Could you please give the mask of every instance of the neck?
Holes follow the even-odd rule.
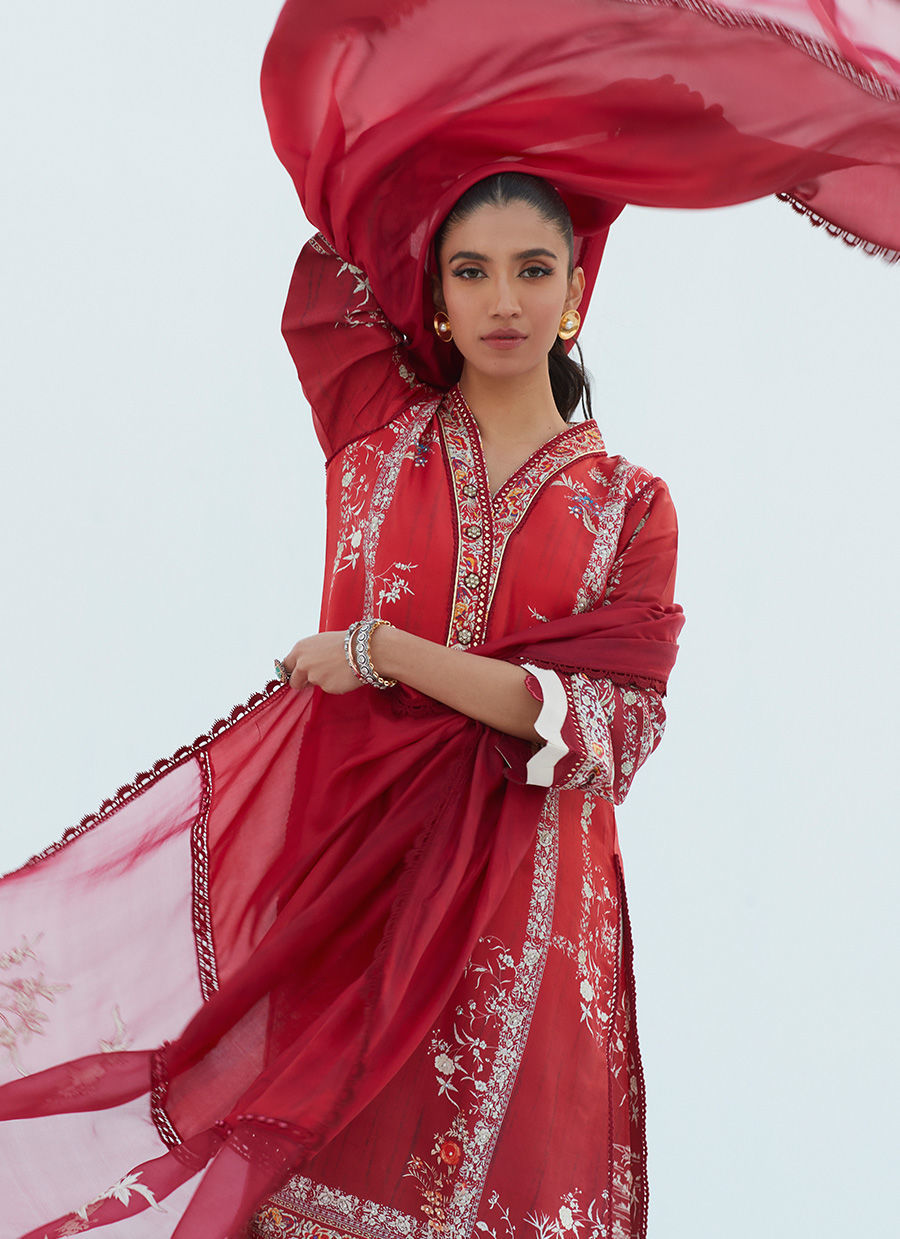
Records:
[[[517,376],[501,378],[474,371],[465,364],[459,385],[461,392],[478,425],[482,438],[491,441],[527,441],[543,435],[549,437],[559,432],[565,425],[555,405],[548,373],[544,367],[537,371]]]

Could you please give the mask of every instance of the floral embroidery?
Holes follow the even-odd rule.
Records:
[[[96,1206],[106,1200],[114,1199],[127,1206],[130,1204],[132,1193],[145,1199],[152,1209],[161,1212],[165,1211],[157,1201],[153,1192],[149,1187],[137,1181],[141,1178],[141,1171],[136,1171],[127,1175],[117,1183],[76,1211],[75,1216],[86,1222],[89,1218],[89,1212],[96,1212]]]
[[[486,629],[491,567],[490,502],[486,472],[479,465],[474,446],[477,430],[455,388],[440,409],[440,428],[452,476],[455,501],[458,548],[455,591],[447,644],[465,648],[482,640]]]
[[[310,239],[309,245],[315,252],[337,258],[340,264],[334,272],[335,279],[339,279],[345,272],[349,273],[355,281],[351,296],[356,299],[354,304],[349,302],[343,318],[335,326],[343,324],[351,326],[380,325],[385,322],[384,315],[374,298],[368,278],[363,269],[343,259],[337,252],[321,232]]]
[[[558,863],[558,793],[549,792],[538,827],[534,856],[534,871],[524,944],[518,962],[505,945],[493,937],[483,940],[466,973],[475,979],[476,996],[455,1010],[453,1043],[432,1036],[428,1049],[437,1081],[450,1079],[454,1087],[441,1093],[454,1109],[446,1134],[436,1139],[458,1143],[461,1153],[450,1199],[443,1203],[448,1233],[462,1236],[472,1232],[493,1154],[523,1056],[551,942]],[[424,1239],[435,1230],[399,1208],[360,1198],[302,1176],[293,1176],[273,1196],[269,1204],[329,1227],[377,1239]],[[268,1226],[263,1235],[306,1235],[306,1229],[278,1232]]]
[[[584,1206],[581,1191],[576,1189],[562,1195],[555,1213],[535,1212],[526,1216],[525,1221],[533,1233],[528,1239],[631,1239],[640,1179],[635,1173],[633,1163],[637,1160],[627,1146],[616,1143],[613,1147],[613,1176],[610,1191],[604,1191],[599,1201],[595,1197]],[[492,1192],[487,1203],[488,1211],[498,1213],[499,1219],[493,1226],[480,1219],[475,1228],[491,1239],[517,1239],[517,1228],[510,1216],[509,1210],[502,1205],[498,1192]]]
[[[489,612],[509,538],[519,526],[546,482],[560,469],[587,455],[606,455],[602,438],[593,422],[579,423],[541,447],[491,498],[477,424],[457,387],[451,390],[440,409],[440,425],[453,482],[456,509],[458,544],[455,594],[447,643],[464,648],[484,640]]]
[[[108,1039],[100,1039],[98,1043],[101,1052],[111,1053],[127,1049],[132,1044],[132,1038],[128,1036],[126,1026],[121,1014],[119,1006],[115,1005],[112,1010],[112,1018],[115,1030],[113,1036]]]
[[[610,570],[603,598],[604,603],[608,601],[611,595],[619,584],[626,560],[625,552],[638,536],[646,523],[648,512],[646,512],[636,525],[626,545]],[[648,505],[656,493],[655,485],[651,482],[633,497],[636,501],[641,501]],[[626,502],[623,514],[628,505]]]
[[[6,971],[22,963],[27,959],[37,961],[36,947],[43,937],[43,933],[39,933],[33,940],[29,940],[26,936],[22,936],[21,944],[0,955],[0,971]]]
[[[366,500],[368,480],[362,471],[358,459],[360,446],[359,441],[353,441],[345,450],[340,464],[341,476],[338,531],[331,575],[332,581],[342,570],[355,568],[359,558],[362,540],[362,517]]]
[[[582,1208],[580,1191],[576,1190],[566,1194],[561,1198],[562,1202],[555,1214],[534,1213],[527,1216],[525,1220],[534,1229],[537,1239],[563,1239],[567,1236],[575,1236],[581,1239],[599,1239],[606,1235],[606,1228],[601,1216],[596,1199],[592,1199],[586,1208]]]
[[[652,475],[621,458],[609,478],[601,469],[590,470],[589,477],[599,487],[599,495],[594,493],[582,482],[565,474],[552,483],[569,490],[569,511],[595,537],[573,608],[573,613],[582,613],[595,609],[608,595],[609,580],[617,549],[625,510],[641,484],[646,484]]]
[[[434,400],[412,406],[388,425],[396,437],[394,446],[383,454],[371,491],[370,503],[361,539],[366,576],[364,614],[368,616],[375,615],[376,557],[383,522],[396,493],[397,484],[404,460],[414,457],[417,443],[423,438],[429,420],[433,417],[436,405]]]
[[[607,456],[602,437],[594,422],[588,421],[572,426],[539,449],[497,492],[493,500],[494,532],[494,559],[491,588],[491,602],[499,576],[505,550],[511,535],[518,527],[546,483],[564,467],[588,456]]]
[[[575,978],[578,983],[581,1013],[580,1017],[600,1050],[606,1054],[613,1017],[620,972],[620,944],[618,900],[612,894],[604,874],[594,863],[591,844],[592,804],[587,798],[581,811],[582,861],[581,907],[577,943],[560,934],[554,934],[553,945],[575,964]],[[619,1079],[625,1062],[618,1056],[610,1059],[610,1068],[614,1077]],[[620,1042],[612,1048],[619,1053],[624,1050],[624,1044]]]
[[[459,1115],[449,1130],[443,1134],[436,1136],[429,1161],[413,1154],[407,1165],[406,1176],[413,1178],[418,1182],[426,1203],[420,1207],[428,1220],[428,1228],[439,1235],[446,1231],[447,1212],[457,1181],[456,1177],[463,1154],[463,1142],[467,1136],[464,1122]]]
[[[412,572],[419,565],[394,562],[384,572],[375,574],[374,578],[376,585],[380,584],[381,588],[375,603],[375,613],[381,616],[381,608],[383,604],[396,602],[402,594],[413,594],[414,592],[410,587],[408,578],[398,574]]]
[[[466,978],[474,981],[475,996],[455,1009],[452,1045],[435,1036],[429,1046],[438,1076],[447,1076],[441,1069],[453,1065],[454,1088],[442,1093],[458,1113],[453,1128],[464,1152],[461,1170],[446,1208],[447,1224],[455,1235],[471,1233],[493,1154],[523,1056],[551,942],[558,864],[558,792],[549,792],[537,830],[532,889],[522,953],[519,959],[497,938],[483,938],[467,969]]]
[[[255,1216],[247,1239],[258,1237],[262,1239],[354,1239],[343,1231],[330,1228],[296,1214],[282,1206],[268,1205]]]
[[[29,1043],[35,1035],[45,1035],[50,1017],[40,1004],[55,1004],[57,996],[71,988],[67,983],[57,983],[46,980],[43,971],[35,968],[34,975],[19,976],[9,980],[0,980],[0,1046],[6,1050],[12,1065],[18,1074],[24,1076],[28,1074],[21,1057],[23,1047]],[[0,956],[0,969],[6,971],[30,961],[33,965],[41,965],[35,948],[44,935],[40,934],[32,940],[23,936],[20,945],[11,949]]]
[[[274,1207],[287,1216],[289,1223],[285,1229],[273,1230],[271,1223],[272,1219],[264,1213],[257,1216],[256,1225],[263,1236],[317,1236],[321,1230],[326,1235],[362,1234],[377,1239],[425,1239],[429,1232],[427,1224],[400,1210],[335,1189],[302,1176],[293,1176],[268,1201],[269,1208]],[[309,1230],[311,1221],[315,1229]]]
[[[612,745],[609,728],[614,691],[611,683],[605,679],[599,679],[576,673],[562,677],[567,699],[569,716],[578,732],[579,746],[584,758],[562,785],[568,788],[587,787],[602,792],[611,788],[613,773]]]
[[[478,998],[470,998],[467,1004],[456,1008],[451,1041],[439,1036],[432,1036],[428,1053],[434,1055],[435,1079],[439,1096],[446,1097],[458,1110],[461,1105],[459,1098],[462,1089],[468,1094],[465,1101],[467,1108],[472,1109],[475,1095],[486,1092],[493,1060],[499,1047],[496,1039],[504,1005],[508,1002],[516,979],[516,963],[508,948],[496,938],[486,937],[479,941],[480,953],[469,961],[465,978],[474,981],[473,989]]]
[[[634,688],[625,690],[615,690],[609,706],[609,717],[612,722],[618,708],[622,716],[620,757],[611,799],[618,804],[624,800],[637,771],[660,741],[665,729],[665,710],[662,697],[655,690]]]

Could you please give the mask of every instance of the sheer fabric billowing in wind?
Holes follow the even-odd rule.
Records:
[[[103,811],[0,886],[1,1035],[7,1083],[0,1087],[0,1198],[10,1235],[52,1239],[110,1225],[112,1234],[209,1239],[235,1234],[274,1185],[330,1140],[404,1063],[464,969],[469,950],[536,829],[541,799],[510,779],[490,731],[405,693],[336,699],[272,691],[111,799]],[[510,165],[553,179],[571,206],[589,287],[595,280],[609,226],[627,203],[700,209],[779,192],[847,238],[892,258],[900,251],[900,46],[896,5],[888,1],[779,0],[744,11],[727,4],[630,0],[395,0],[391,2],[289,0],[279,20],[263,66],[263,96],[275,148],[295,180],[304,210],[343,256],[367,272],[377,302],[407,340],[409,363],[423,380],[447,387],[457,376],[431,335],[427,277],[430,237],[455,198],[474,180]],[[676,607],[624,606],[543,625],[482,647],[483,653],[664,687],[682,618]],[[339,437],[364,433],[378,394],[362,357],[334,407],[313,409],[324,442],[342,417],[357,419]]]

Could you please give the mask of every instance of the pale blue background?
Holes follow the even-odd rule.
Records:
[[[897,342],[900,272],[845,248],[773,201],[702,215],[631,211],[616,225],[583,341],[607,444],[667,478],[681,517],[680,597],[689,616],[670,696],[670,732],[619,815],[636,941],[640,1025],[648,1086],[652,1236],[656,1239],[835,1239],[893,1231],[896,1118],[897,646]],[[2,868],[19,863],[142,769],[198,733],[270,677],[272,658],[316,626],[322,562],[322,464],[278,324],[290,268],[307,231],[290,184],[271,151],[258,98],[257,71],[278,3],[5,1],[0,16],[3,289],[0,346],[2,584]]]

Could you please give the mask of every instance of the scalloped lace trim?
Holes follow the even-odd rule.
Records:
[[[900,262],[900,251],[865,239],[835,224],[816,212],[789,192],[782,192],[774,196],[790,205],[795,212],[806,217],[814,228],[824,228],[828,235],[838,238],[850,247],[860,249],[866,254],[880,258],[890,264]]]
[[[227,717],[216,720],[207,733],[198,736],[191,744],[179,747],[173,755],[156,762],[149,770],[139,772],[131,783],[120,787],[113,796],[103,801],[96,811],[83,817],[78,824],[67,829],[60,839],[30,858],[11,873],[17,873],[39,863],[106,819],[124,805],[142,794],[155,784],[159,778],[192,759],[202,752],[218,737],[227,731],[248,714],[260,707],[284,686],[276,681],[270,681],[261,692],[253,693],[246,703],[236,705]]]

